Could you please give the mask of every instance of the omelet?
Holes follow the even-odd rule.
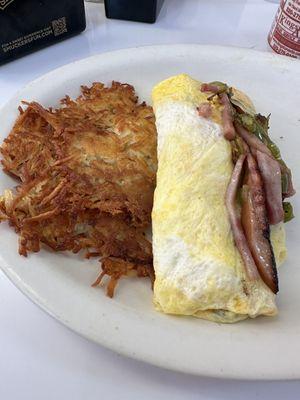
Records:
[[[156,277],[154,285],[154,302],[156,309],[164,313],[182,315],[188,315],[223,323],[230,323],[261,315],[274,316],[277,312],[275,295],[261,279],[250,281],[247,276],[241,256],[235,244],[225,203],[225,194],[233,169],[231,149],[230,143],[222,136],[221,107],[217,101],[212,102],[213,108],[211,118],[200,117],[196,107],[207,100],[208,94],[200,91],[202,83],[184,74],[165,80],[154,87],[152,94],[158,137],[158,169],[152,216],[154,268]],[[285,234],[283,223],[271,226],[271,240],[277,265],[281,264],[286,257]],[[250,111],[255,112],[253,105],[247,96],[234,89],[234,97]]]

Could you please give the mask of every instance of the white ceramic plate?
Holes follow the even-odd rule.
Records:
[[[260,318],[231,325],[221,325],[192,318],[168,316],[157,313],[152,307],[152,293],[148,281],[140,279],[122,279],[118,287],[114,299],[109,299],[101,288],[91,288],[90,284],[98,274],[99,266],[96,260],[88,260],[66,253],[56,254],[47,250],[31,255],[26,259],[17,255],[18,237],[6,224],[0,224],[0,263],[3,270],[19,289],[50,314],[75,331],[88,338],[123,354],[160,366],[180,371],[209,376],[254,379],[269,379],[300,378],[300,286],[299,245],[297,235],[299,231],[300,211],[296,197],[293,201],[297,218],[287,225],[289,258],[280,272],[279,316],[275,318]],[[98,55],[63,67],[48,74],[29,84],[10,100],[0,112],[1,141],[8,133],[17,114],[17,108],[21,100],[36,100],[46,106],[56,106],[60,98],[67,94],[74,96],[78,95],[80,85],[98,81],[109,83],[112,79],[133,84],[141,98],[149,102],[152,85],[171,75],[185,72],[204,81],[221,80],[242,89],[254,100],[258,110],[265,115],[272,111],[271,126],[272,136],[280,146],[284,157],[293,170],[295,185],[299,193],[300,149],[300,62],[271,54],[233,48],[192,45],[179,45],[129,49]],[[0,192],[16,183],[1,172],[0,179]]]

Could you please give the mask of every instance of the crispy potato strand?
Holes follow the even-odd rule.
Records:
[[[152,108],[143,103],[139,103],[133,87],[127,84],[113,82],[111,86],[107,87],[101,83],[95,83],[90,87],[82,86],[80,96],[74,101],[67,96],[61,100],[61,107],[56,109],[46,108],[36,102],[29,103],[23,102],[26,108],[19,107],[20,114],[12,130],[1,146],[3,170],[19,180],[16,191],[6,191],[0,198],[0,220],[7,220],[20,236],[19,245],[19,253],[26,256],[28,252],[39,251],[42,242],[56,251],[68,250],[77,253],[82,249],[86,250],[87,257],[96,256],[103,260],[101,275],[94,285],[99,284],[104,275],[111,277],[107,289],[107,294],[111,297],[120,277],[134,275],[142,277],[149,276],[153,283],[154,279],[151,244],[145,237],[145,231],[150,225],[157,164],[156,153],[156,130]]]

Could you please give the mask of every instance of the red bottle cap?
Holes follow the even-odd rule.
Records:
[[[272,25],[270,32],[268,36],[268,40],[269,44],[274,51],[278,53],[290,56],[296,58],[300,58],[300,0],[281,0],[281,2]]]

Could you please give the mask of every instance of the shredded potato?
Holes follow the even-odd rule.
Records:
[[[76,253],[85,248],[87,257],[96,256],[102,260],[102,270],[101,277],[106,274],[111,277],[107,292],[109,296],[113,295],[115,285],[120,277],[134,274],[138,276],[148,276],[154,281],[151,244],[145,237],[145,229],[150,225],[157,164],[156,155],[156,130],[152,108],[143,103],[139,103],[133,87],[127,84],[113,82],[110,88],[95,82],[90,88],[82,86],[82,94],[74,101],[67,96],[61,101],[62,105],[59,109],[46,109],[36,102],[26,103],[26,109],[19,108],[20,114],[11,132],[1,147],[3,170],[18,179],[19,183],[15,191],[7,190],[0,198],[0,221],[7,219],[19,235],[19,254],[26,256],[28,252],[38,252],[42,242],[56,251],[70,250]]]

